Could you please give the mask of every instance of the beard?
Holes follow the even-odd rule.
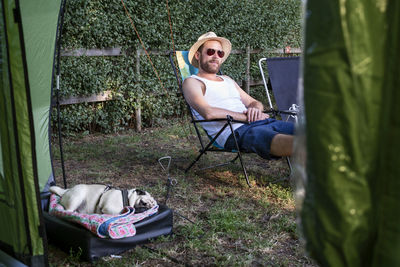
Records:
[[[200,58],[199,64],[201,68],[202,69],[206,72],[209,73],[216,74],[219,72],[220,66],[220,62],[217,60],[212,60],[206,61],[208,60],[203,60],[203,58]],[[217,64],[212,64],[212,63],[216,63]]]

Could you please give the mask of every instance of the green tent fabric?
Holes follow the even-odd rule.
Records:
[[[309,0],[305,9],[306,23],[304,57],[304,78],[305,140],[306,154],[304,192],[301,214],[301,224],[308,250],[321,266],[400,266],[400,188],[400,158],[398,154],[400,147],[400,56],[400,0],[356,0],[350,1],[328,0]]]
[[[53,180],[49,144],[49,118],[52,81],[52,74],[58,18],[61,0],[37,0],[33,1],[25,0],[2,0],[0,7],[1,44],[0,65],[1,78],[0,101],[0,238],[0,249],[24,263],[33,266],[41,266],[46,264],[45,251],[46,245],[45,234],[41,210],[40,192],[46,190],[48,182]]]
[[[61,0],[53,1],[46,0],[36,1],[25,0],[21,2],[21,14],[25,40],[27,66],[29,77],[33,115],[35,130],[36,153],[38,160],[38,170],[40,190],[43,191],[47,184],[48,180],[52,180],[52,171],[49,144],[49,117],[51,96],[53,63],[57,25],[58,18]]]

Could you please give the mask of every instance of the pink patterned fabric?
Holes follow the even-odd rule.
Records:
[[[94,234],[102,238],[120,239],[121,238],[133,236],[136,234],[136,228],[133,224],[158,212],[158,205],[154,206],[153,208],[149,209],[144,212],[135,214],[135,209],[132,207],[125,207],[122,213],[118,215],[100,214],[82,214],[82,213],[66,211],[63,206],[59,203],[60,197],[52,193],[50,200],[49,214],[73,222],[80,224],[89,230]]]

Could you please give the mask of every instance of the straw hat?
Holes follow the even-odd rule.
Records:
[[[222,63],[226,60],[229,55],[231,51],[231,42],[227,39],[222,37],[218,37],[214,32],[207,32],[199,37],[196,43],[191,46],[193,47],[190,48],[188,57],[189,61],[194,67],[198,68],[199,66],[197,59],[194,56],[196,52],[202,44],[206,42],[211,40],[215,40],[220,42],[222,46],[222,48],[225,53],[224,57],[222,59]]]

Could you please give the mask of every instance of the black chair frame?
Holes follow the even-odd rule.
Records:
[[[193,115],[191,106],[185,101],[189,113],[191,117],[191,122],[194,127],[201,146],[199,150],[199,154],[193,162],[185,169],[185,173],[189,171],[200,159],[203,155],[208,153],[206,152],[224,152],[235,153],[236,155],[233,159],[227,162],[210,166],[208,167],[202,168],[199,170],[203,170],[226,165],[233,163],[239,158],[240,163],[248,186],[251,187],[246,169],[238,143],[236,136],[233,133],[233,136],[235,141],[236,151],[229,150],[222,148],[217,148],[213,145],[215,141],[222,132],[229,126],[232,134],[234,131],[232,125],[232,123],[236,122],[241,123],[246,123],[246,122],[234,120],[229,114],[226,119],[201,120],[197,120]],[[199,128],[197,124],[200,123],[214,122],[216,121],[224,121],[226,122],[217,134],[205,145],[202,138]],[[181,93],[183,97],[182,81],[178,73],[176,65],[174,61],[175,51],[170,51],[169,56],[170,62],[172,67]],[[206,133],[209,136],[207,132],[203,129]]]

